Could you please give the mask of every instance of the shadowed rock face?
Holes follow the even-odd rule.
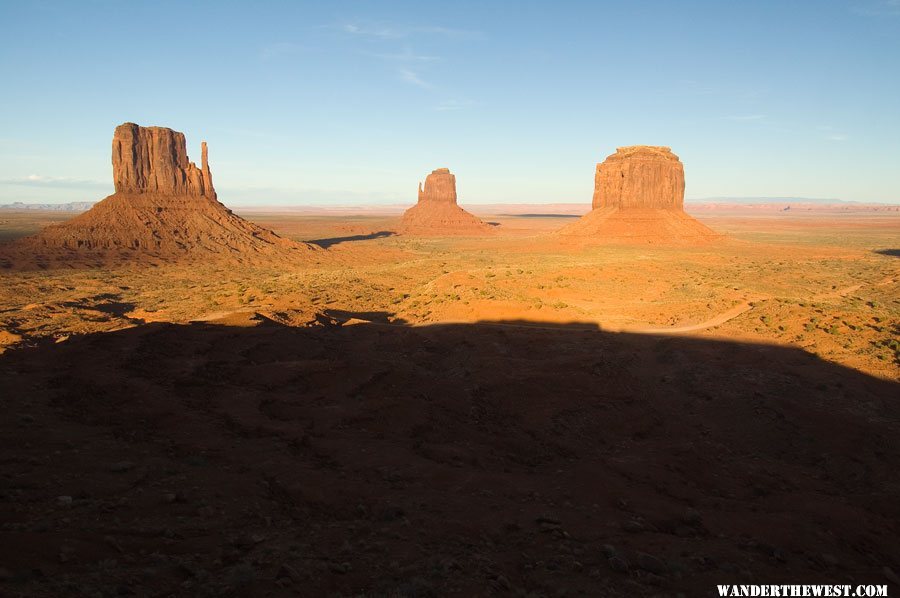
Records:
[[[112,160],[115,189],[117,193],[155,193],[165,195],[180,195],[216,197],[209,170],[206,143],[202,142],[202,165],[200,169],[188,159],[184,134],[164,127],[142,127],[133,123],[124,123],[116,128],[112,144]]]
[[[451,174],[448,168],[440,168],[433,171],[425,178],[424,188],[420,182],[418,193],[418,202],[430,201],[457,204],[457,196],[455,175]]]
[[[610,207],[627,208],[683,209],[684,191],[685,187],[683,166],[679,159],[668,147],[654,146],[631,146],[618,148],[616,153],[607,157],[603,163],[597,165],[592,208]]]

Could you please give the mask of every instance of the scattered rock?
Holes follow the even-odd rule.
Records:
[[[639,533],[645,531],[645,527],[640,521],[634,520],[629,520],[622,525],[623,530],[629,533]]]
[[[687,508],[682,516],[682,521],[687,524],[693,526],[699,526],[702,522],[702,517],[701,513],[697,510],[693,508]]]
[[[49,531],[51,527],[49,522],[45,520],[41,520],[34,523],[32,527],[33,531],[40,532],[44,532]]]
[[[303,578],[297,570],[291,566],[287,564],[282,564],[279,568],[276,575],[276,579],[283,578],[287,578],[296,583],[301,583],[305,580]]]
[[[642,553],[638,553],[636,563],[638,567],[646,571],[659,575],[663,574],[668,570],[665,564],[661,559],[649,554],[641,552]]]
[[[561,525],[556,523],[546,522],[541,522],[539,526],[540,531],[545,533],[550,532],[561,530]]]
[[[247,587],[251,585],[255,582],[257,577],[255,568],[249,562],[241,562],[231,568],[227,577],[227,582],[230,586],[240,588]]]
[[[73,551],[70,547],[62,546],[59,550],[58,555],[58,559],[60,563],[66,563],[70,561],[73,553]]]
[[[624,557],[618,556],[613,556],[608,559],[608,564],[611,569],[618,572],[627,572],[630,568],[628,561]]]
[[[723,562],[718,565],[718,568],[723,571],[729,573],[736,573],[738,570],[738,568],[735,564],[727,562]]]
[[[343,326],[366,325],[373,323],[370,321],[352,317],[341,322],[342,327]]]

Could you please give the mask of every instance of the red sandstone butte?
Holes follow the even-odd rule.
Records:
[[[163,195],[174,195],[216,197],[208,164],[208,150],[205,142],[201,143],[202,165],[200,169],[187,158],[185,134],[161,127],[142,127],[133,123],[125,123],[116,128],[112,143],[112,159],[114,184],[117,193],[157,193]]]
[[[683,165],[669,147],[651,146],[631,146],[620,148],[603,162],[597,165],[595,177],[595,186],[592,207],[683,209],[683,202],[685,186]]]
[[[560,229],[557,234],[600,242],[627,243],[694,244],[707,242],[720,238],[717,234],[684,212],[683,208],[685,184],[683,164],[668,146],[629,146],[619,148],[596,168],[592,211],[576,221]]]
[[[424,184],[419,184],[417,204],[406,211],[401,219],[400,230],[401,234],[424,236],[459,236],[491,234],[493,230],[489,225],[458,206],[455,176],[446,168],[438,168],[426,177]]]
[[[62,224],[49,226],[37,234],[13,243],[2,261],[4,266],[96,265],[142,259],[147,257],[171,260],[186,258],[216,259],[221,258],[244,262],[259,258],[280,259],[309,255],[319,251],[318,247],[289,240],[237,216],[218,201],[212,180],[206,143],[202,143],[202,160],[200,168],[188,160],[184,134],[162,127],[142,127],[133,123],[126,123],[116,127],[112,144],[112,162],[115,193],[96,204],[92,209]]]

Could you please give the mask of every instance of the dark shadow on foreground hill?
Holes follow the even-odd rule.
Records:
[[[327,249],[335,245],[348,242],[362,241],[395,236],[397,232],[391,231],[378,231],[373,233],[339,237],[327,238],[308,241],[310,243],[318,246],[324,249]]]
[[[8,352],[0,357],[4,418],[0,418],[1,477],[0,594],[52,596],[74,586],[87,593],[179,594],[441,596],[526,591],[541,595],[708,595],[720,583],[885,583],[885,568],[900,571],[896,542],[900,528],[900,463],[898,385],[829,363],[796,349],[699,339],[615,334],[579,327],[515,322],[413,327],[382,323],[292,329],[272,322],[253,328],[156,324]]]
[[[875,250],[874,253],[887,256],[896,257],[900,257],[900,249],[881,249],[879,250]]]

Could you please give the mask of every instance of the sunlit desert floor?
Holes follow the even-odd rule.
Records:
[[[239,214],[294,240],[313,241],[329,250],[316,263],[299,267],[231,268],[200,264],[107,270],[0,272],[0,348],[47,335],[61,341],[74,334],[113,330],[150,321],[185,322],[257,313],[286,323],[303,324],[318,312],[336,317],[413,324],[491,320],[520,320],[530,322],[580,322],[606,330],[700,335],[799,347],[828,360],[884,378],[897,380],[900,259],[900,213],[796,214],[697,214],[702,221],[728,238],[720,243],[696,248],[589,246],[567,244],[548,234],[573,219],[569,215],[542,216],[539,205],[531,215],[478,214],[498,226],[499,235],[487,238],[410,238],[393,235],[395,216],[316,215],[238,210]],[[0,214],[0,240],[14,238],[61,219],[59,213],[18,213]]]
[[[389,234],[397,219],[390,215],[302,214],[235,210],[280,234],[328,248],[305,266],[142,265],[129,268],[0,271],[0,450],[0,594],[13,596],[106,595],[292,596],[702,596],[722,583],[878,583],[896,591],[900,526],[900,293],[900,214],[697,213],[698,218],[728,239],[699,248],[627,247],[563,244],[549,233],[572,220],[569,215],[476,214],[498,225],[495,237],[413,239]],[[62,218],[56,214],[0,213],[0,236],[14,238]]]

